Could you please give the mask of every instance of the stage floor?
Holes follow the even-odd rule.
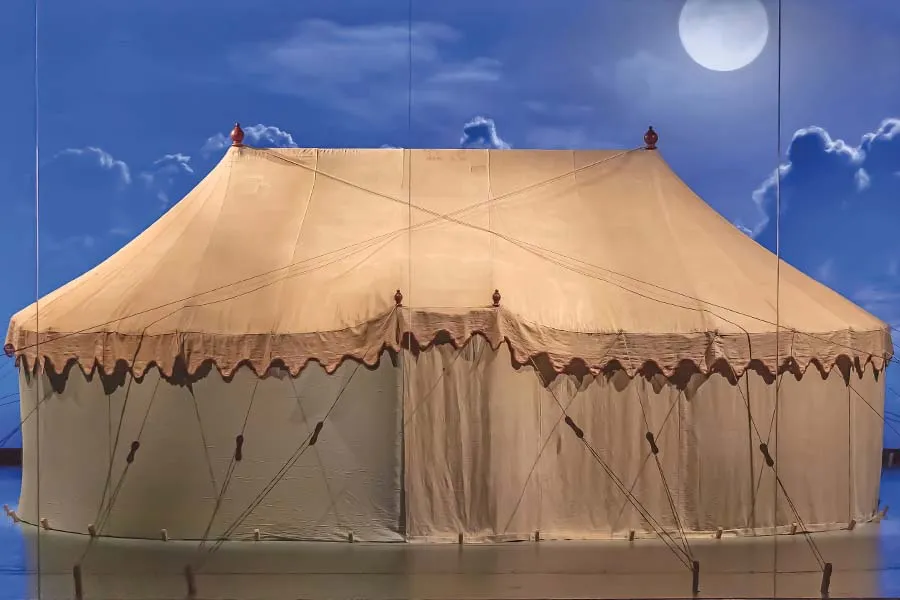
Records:
[[[610,598],[691,597],[691,574],[660,541],[608,542],[551,542],[456,546],[386,545],[280,542],[243,542],[223,545],[196,574],[197,599],[367,599]],[[700,598],[791,597],[819,597],[821,573],[804,535],[691,541],[691,548],[701,564]],[[132,600],[186,598],[187,586],[183,569],[189,558],[197,558],[197,544],[96,540],[84,563],[84,599]],[[900,597],[900,523],[894,522],[887,520],[845,531],[817,534],[813,537],[824,558],[834,565],[830,597]],[[39,579],[41,599],[72,599],[74,592],[72,567],[85,552],[86,538],[49,532],[41,535],[41,577],[36,573],[35,530],[0,521],[0,600],[36,599]],[[17,503],[20,470],[0,467],[0,503]],[[883,475],[882,504],[900,503],[900,469]],[[777,576],[773,573],[777,553]]]

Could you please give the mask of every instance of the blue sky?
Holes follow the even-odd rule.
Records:
[[[783,10],[781,153],[777,132],[777,62],[775,2],[767,1],[771,35],[761,55],[747,67],[729,73],[706,70],[687,55],[677,35],[681,0],[509,0],[412,3],[412,79],[409,67],[409,0],[298,2],[100,0],[42,3],[39,14],[40,209],[36,213],[34,197],[34,14],[31,0],[0,2],[0,44],[6,92],[0,99],[4,144],[0,145],[0,177],[5,191],[0,208],[0,232],[9,251],[0,268],[0,321],[34,300],[37,262],[42,294],[91,268],[156,219],[202,177],[222,155],[224,135],[240,119],[254,145],[452,147],[483,143],[521,148],[635,147],[650,122],[660,131],[660,147],[674,170],[720,213],[772,249],[774,245],[772,174],[780,164],[783,196],[782,242],[784,258],[892,323],[900,323],[900,69],[900,2],[893,0],[788,0]],[[0,401],[0,438],[19,421],[18,408]],[[0,398],[17,391],[8,366],[0,367]],[[40,219],[41,248],[35,256],[35,215]],[[495,123],[463,129],[479,116]],[[900,399],[888,395],[894,410],[900,410]],[[900,446],[900,437],[888,434],[888,443]]]

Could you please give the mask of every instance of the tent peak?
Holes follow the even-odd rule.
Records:
[[[238,122],[236,122],[233,129],[230,134],[230,139],[231,137],[233,147],[239,147],[243,145],[244,133]]]
[[[646,145],[645,148],[648,150],[656,150],[657,148],[656,144],[657,144],[659,137],[657,133],[651,124],[647,131],[644,135],[643,139]]]

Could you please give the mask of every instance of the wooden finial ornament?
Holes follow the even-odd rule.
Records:
[[[244,136],[244,132],[241,127],[239,123],[235,123],[234,127],[230,134],[230,139],[231,137],[233,147],[239,147],[243,145]]]
[[[402,306],[403,299],[403,295],[400,290],[401,289],[397,289],[395,294],[394,297],[395,303],[398,307]]]
[[[14,356],[15,352],[15,347],[10,343],[8,343],[3,346],[4,353],[7,357],[11,358]]]
[[[499,307],[501,299],[501,295],[498,290],[496,288],[492,296],[493,307]]]
[[[645,143],[645,148],[649,150],[656,150],[657,146],[656,145],[659,139],[658,135],[652,126],[650,126],[644,136],[643,139]]]

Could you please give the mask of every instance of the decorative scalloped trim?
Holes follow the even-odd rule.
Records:
[[[453,313],[394,308],[387,313],[362,324],[330,332],[294,334],[254,334],[237,336],[173,332],[148,336],[110,332],[63,334],[41,343],[41,355],[37,357],[34,332],[10,331],[9,340],[16,340],[27,349],[15,351],[18,365],[35,372],[42,370],[53,376],[66,376],[76,364],[86,378],[127,373],[140,380],[154,367],[168,380],[176,376],[198,377],[214,368],[227,381],[242,367],[248,367],[257,377],[266,378],[271,367],[286,368],[294,378],[313,361],[331,375],[348,359],[374,369],[386,351],[396,353],[407,347],[418,353],[443,342],[458,348],[480,336],[496,351],[505,343],[518,366],[540,362],[557,374],[589,372],[594,375],[612,370],[623,370],[630,377],[652,369],[669,377],[686,368],[705,374],[730,373],[738,379],[750,368],[773,378],[776,370],[803,376],[813,364],[824,378],[843,362],[861,373],[870,366],[879,373],[893,357],[873,350],[891,348],[889,331],[856,332],[849,331],[809,334],[781,330],[782,349],[791,349],[779,362],[774,355],[775,333],[732,333],[704,332],[673,334],[569,332],[529,323],[501,308],[486,308]],[[798,335],[814,338],[813,343],[796,341]],[[62,350],[46,352],[59,339]],[[764,349],[754,357],[753,347]]]

